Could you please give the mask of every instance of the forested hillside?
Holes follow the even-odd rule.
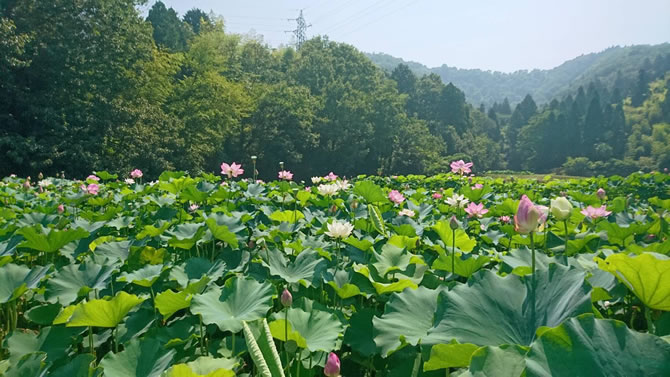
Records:
[[[250,37],[225,32],[225,23],[195,8],[182,16],[158,1],[145,16],[139,12],[137,0],[90,0],[85,2],[20,0],[0,2],[0,175],[61,174],[83,178],[95,169],[124,173],[140,167],[149,178],[167,169],[217,173],[221,161],[237,161],[248,167],[254,154],[261,178],[275,178],[280,160],[301,179],[334,171],[341,175],[372,174],[430,174],[447,170],[449,162],[458,158],[474,161],[476,171],[511,169],[541,172],[560,171],[587,174],[625,173],[636,169],[658,169],[668,166],[668,116],[668,77],[658,78],[665,60],[653,59],[651,70],[638,69],[634,83],[619,87],[609,79],[591,82],[562,97],[556,92],[556,100],[539,106],[529,94],[514,108],[508,100],[476,108],[457,85],[444,83],[437,74],[417,76],[404,64],[387,73],[354,47],[319,37],[307,41],[300,50],[289,48],[275,50]]]
[[[519,103],[528,93],[540,104],[547,103],[556,98],[575,93],[580,86],[586,87],[592,82],[596,82],[601,87],[611,91],[617,88],[625,95],[630,95],[631,90],[636,84],[639,71],[643,70],[650,80],[659,78],[670,69],[670,43],[650,46],[642,45],[610,48],[601,52],[588,54],[569,60],[557,67],[547,70],[522,70],[511,73],[507,73],[450,67],[446,64],[439,67],[429,68],[419,63],[405,61],[383,53],[366,55],[375,63],[390,73],[398,64],[407,64],[417,76],[436,72],[445,83],[452,83],[464,91],[470,103],[477,105],[484,103],[487,107],[496,102],[502,102],[506,98],[513,104]]]

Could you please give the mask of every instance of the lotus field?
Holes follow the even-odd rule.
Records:
[[[469,177],[470,164],[452,163],[453,173],[432,176],[360,177],[346,181],[332,173],[300,185],[289,171],[281,170],[277,181],[266,183],[245,178],[240,164],[222,164],[222,175],[204,174],[194,178],[179,172],[164,172],[157,181],[146,182],[138,169],[125,177],[99,172],[83,181],[49,178],[32,180],[8,176],[0,184],[0,375],[36,377],[283,376],[510,376],[670,376],[670,175],[658,173],[570,180]]]

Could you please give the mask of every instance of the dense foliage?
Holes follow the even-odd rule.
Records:
[[[406,61],[383,53],[367,54],[373,62],[389,72],[400,64],[405,64],[418,75],[437,74],[446,83],[451,82],[463,90],[471,103],[479,104],[484,103],[487,107],[496,102],[501,103],[506,98],[514,104],[519,103],[528,93],[540,103],[547,103],[554,99],[576,92],[579,86],[587,86],[592,82],[600,82],[610,91],[616,87],[630,89],[637,85],[639,71],[644,70],[649,80],[657,79],[670,69],[670,42],[658,45],[641,45],[621,47],[612,47],[600,52],[583,55],[566,62],[555,68],[546,70],[535,69],[530,71],[524,70],[508,73],[485,71],[477,69],[461,69],[444,65],[433,68],[429,68],[419,63]],[[627,92],[622,94],[630,95],[633,93]]]
[[[334,169],[347,177],[359,174],[432,174],[446,171],[449,161],[464,158],[474,162],[479,171],[511,169],[540,172],[559,171],[574,174],[627,174],[638,169],[649,171],[668,167],[668,120],[670,113],[666,57],[658,46],[656,57],[643,64],[631,82],[631,63],[621,64],[621,74],[595,81],[556,101],[537,105],[530,94],[513,107],[507,99],[489,106],[473,107],[457,84],[444,84],[438,75],[417,76],[403,64],[387,74],[354,48],[319,36],[305,43],[299,51],[287,47],[275,51],[256,38],[226,33],[224,21],[195,8],[181,16],[158,0],[143,18],[137,8],[138,0],[113,1],[109,0],[53,1],[17,0],[0,2],[0,175],[35,176],[39,173],[81,178],[94,169],[124,174],[138,166],[154,179],[164,170],[185,170],[193,174],[216,171],[218,160],[251,163],[251,156],[257,156],[256,167],[262,179],[273,178],[280,160],[302,180]],[[588,69],[609,72],[613,61],[600,59]]]
[[[542,376],[665,376],[670,368],[670,230],[670,176],[661,173],[564,181],[484,178],[455,175],[359,178],[351,184],[332,175],[315,179],[311,189],[290,181],[263,183],[234,178],[242,168],[224,164],[232,178],[204,175],[193,178],[178,172],[164,172],[158,181],[146,182],[137,169],[126,179],[101,171],[82,182],[48,177],[36,183],[10,176],[0,183],[0,375],[85,377],[90,375],[151,377],[190,376],[437,376],[451,375]],[[466,173],[471,165],[460,161],[453,168]]]

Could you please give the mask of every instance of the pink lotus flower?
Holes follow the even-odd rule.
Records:
[[[401,204],[405,199],[405,198],[400,192],[396,190],[392,190],[389,194],[388,197],[391,201],[397,204]]]
[[[543,210],[542,206],[537,206],[525,195],[523,195],[515,216],[514,217],[516,231],[522,234],[528,234],[537,230],[539,226],[545,222],[548,214]]]
[[[65,209],[63,204],[60,204],[57,208],[58,213],[61,214],[63,213]]]
[[[327,180],[333,181],[337,180],[338,176],[336,175],[332,172],[331,172],[326,176],[323,178]]]
[[[288,180],[292,180],[293,176],[293,174],[289,171],[288,171],[283,170],[278,173],[278,177],[279,179]]]
[[[331,352],[328,357],[327,363],[326,364],[324,368],[324,375],[328,377],[335,377],[339,376],[340,372],[340,361],[338,357],[335,353]]]
[[[442,198],[443,197],[441,193],[437,192],[435,192],[434,194],[433,192],[432,198],[437,200]]]
[[[285,307],[290,307],[292,304],[292,295],[289,290],[285,288],[280,298],[281,304]]]
[[[605,205],[601,205],[603,206],[595,208],[591,206],[589,206],[581,211],[580,211],[583,215],[592,219],[593,220],[595,220],[601,217],[605,217],[609,216],[612,212],[607,210]]]
[[[471,162],[466,163],[462,160],[457,160],[459,161],[455,161],[451,162],[450,166],[452,170],[453,173],[457,173],[462,175],[464,174],[468,174],[471,172],[471,168],[474,164]]]
[[[511,223],[511,218],[509,216],[503,215],[505,216],[500,216],[498,220],[502,223],[507,224]]]
[[[135,179],[143,177],[143,173],[142,171],[138,169],[134,169],[130,174],[131,178]]]
[[[482,203],[478,204],[472,202],[465,208],[465,212],[468,213],[468,217],[476,217],[480,218],[489,211],[483,207],[485,206]]]
[[[189,211],[191,212],[195,212],[199,207],[199,205],[195,204],[191,204],[189,207]]]
[[[482,189],[484,187],[483,184],[478,183],[476,184],[470,188],[473,190]]]
[[[606,195],[606,192],[603,188],[599,188],[596,193],[596,194],[600,200],[604,199]]]
[[[99,190],[99,185],[97,184],[90,184],[86,187],[86,190],[89,194],[93,195],[97,195],[97,194]]]
[[[242,166],[241,164],[237,164],[234,162],[229,165],[225,162],[221,164],[221,174],[226,175],[229,177],[227,178],[237,177],[245,172],[244,171],[241,167]]]
[[[100,181],[100,178],[95,175],[90,175],[85,179],[88,180],[92,180],[98,182]]]

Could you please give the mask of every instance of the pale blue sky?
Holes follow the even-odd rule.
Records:
[[[298,16],[299,9],[304,8],[305,20],[313,25],[308,31],[308,37],[327,34],[331,40],[349,43],[366,52],[383,52],[409,60],[417,61],[432,67],[444,64],[461,68],[479,68],[509,72],[521,69],[551,68],[582,54],[599,51],[615,45],[670,43],[670,0],[456,0],[162,0],[166,5],[174,8],[181,14],[194,7],[222,15],[227,22],[227,31],[244,34],[253,29],[264,36],[266,42],[274,46],[291,43],[292,35],[283,31],[295,28],[295,22],[287,20]],[[154,0],[149,0],[148,6],[153,6]]]

